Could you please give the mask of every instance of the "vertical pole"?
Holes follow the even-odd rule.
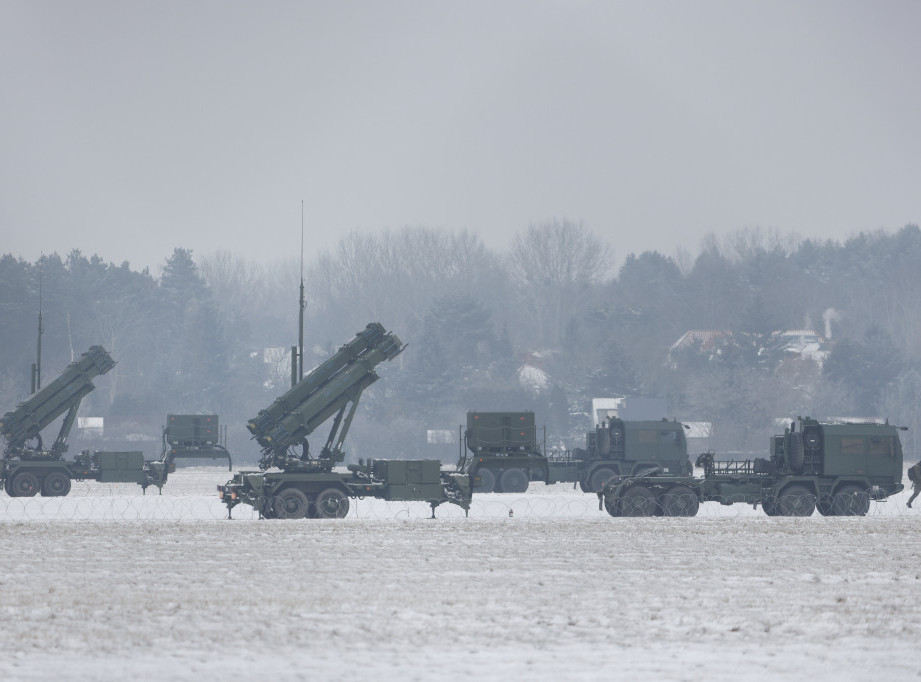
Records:
[[[303,267],[304,221],[304,202],[302,199],[301,242],[301,268],[299,310],[299,370],[298,372],[299,380],[303,379],[304,330],[304,315],[305,305],[304,284]]]
[[[291,387],[293,388],[298,382],[298,351],[296,346],[291,346]]]
[[[43,325],[42,324],[42,303],[43,257],[43,253],[40,258],[39,297],[38,331],[37,348],[37,362],[35,368],[35,391],[41,390],[41,368],[42,346]]]

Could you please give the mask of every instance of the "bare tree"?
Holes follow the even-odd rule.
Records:
[[[466,293],[483,287],[485,282],[494,280],[499,269],[477,236],[469,231],[451,232],[418,227],[406,227],[396,231],[386,231],[376,234],[352,232],[343,237],[333,251],[322,254],[308,269],[307,277],[309,294],[317,303],[318,309],[329,311],[331,317],[342,317],[341,311],[347,311],[353,327],[355,318],[381,321],[392,328],[403,329],[427,309],[432,300],[448,293]]]
[[[508,270],[516,287],[518,298],[535,342],[555,348],[561,345],[567,324],[585,310],[587,291],[611,273],[613,257],[609,246],[598,239],[581,223],[553,220],[552,222],[530,225],[526,231],[516,234],[507,258]]]

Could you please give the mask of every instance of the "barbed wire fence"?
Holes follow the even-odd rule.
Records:
[[[218,497],[217,485],[225,483],[230,476],[226,470],[201,468],[180,471],[171,475],[161,494],[153,487],[144,492],[135,484],[123,483],[73,482],[70,494],[65,497],[12,497],[0,492],[0,523],[17,521],[48,522],[59,520],[137,521],[160,520],[186,522],[227,520],[227,508]],[[569,484],[544,485],[532,483],[525,494],[474,494],[467,519],[548,519],[561,518],[604,519],[614,523],[641,522],[649,519],[611,517],[600,505],[596,495],[583,493]],[[423,519],[431,516],[431,508],[426,502],[399,502],[370,498],[351,499],[347,520],[376,519]],[[906,490],[883,501],[869,501],[865,516],[876,518],[921,518],[921,503],[912,509],[905,506],[911,492],[908,484]],[[693,523],[693,518],[763,517],[767,523],[769,517],[761,507],[728,499],[729,505],[712,502],[701,503],[695,517],[682,520]],[[464,510],[456,505],[442,504],[435,510],[436,519],[465,519]],[[233,509],[233,520],[259,521],[259,512],[242,503]],[[824,516],[817,510],[800,519],[805,522],[833,522],[841,516]],[[816,505],[816,499],[793,500],[793,510],[809,510]],[[655,521],[657,510],[635,510],[641,517],[650,514]],[[307,519],[294,522],[313,523],[318,521]]]

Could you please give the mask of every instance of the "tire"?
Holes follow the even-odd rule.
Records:
[[[496,475],[491,469],[484,467],[477,470],[476,475],[480,477],[480,482],[479,486],[473,488],[474,492],[481,493],[491,493],[495,491],[496,485]]]
[[[619,517],[622,515],[620,509],[619,500],[612,496],[604,496],[603,501],[605,510],[613,517]]]
[[[308,511],[308,499],[306,494],[300,490],[295,488],[285,488],[276,494],[271,505],[274,518],[281,519],[297,519],[306,518]]]
[[[656,498],[653,494],[647,487],[640,485],[636,485],[627,489],[620,498],[620,515],[626,517],[644,517],[655,516],[658,510],[658,504]]]
[[[68,495],[71,489],[71,481],[68,475],[60,471],[51,471],[45,478],[41,485],[41,495],[50,497],[63,496]]]
[[[816,497],[814,493],[805,486],[798,484],[793,484],[786,487],[779,496],[777,504],[779,515],[783,516],[806,517],[813,515],[816,505]]]
[[[822,516],[835,516],[836,514],[833,505],[833,499],[828,496],[821,496],[817,501],[816,508]]]
[[[22,471],[17,473],[10,479],[8,492],[11,497],[34,497],[39,491],[39,482],[36,476],[28,471]]]
[[[600,492],[604,485],[608,480],[616,475],[615,471],[608,467],[600,467],[593,472],[590,477],[588,482],[589,492]]]
[[[314,513],[314,518],[344,518],[348,513],[350,506],[349,498],[339,488],[328,488],[318,494],[315,502]]]
[[[868,491],[863,487],[853,484],[844,484],[834,493],[832,506],[835,516],[865,516],[869,509],[869,504],[870,500]]]
[[[660,496],[659,505],[663,516],[674,517],[691,517],[696,516],[699,509],[699,499],[692,489],[684,485],[678,484],[673,486]]]
[[[529,482],[527,473],[522,469],[514,468],[504,470],[500,477],[501,492],[506,493],[523,493],[527,491]]]
[[[772,517],[778,516],[777,506],[775,500],[765,500],[762,504],[762,508],[764,512],[767,516]]]

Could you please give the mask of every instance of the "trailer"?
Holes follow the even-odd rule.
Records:
[[[703,477],[665,475],[657,468],[609,480],[598,494],[600,504],[612,516],[695,516],[703,502],[717,502],[723,505],[742,503],[761,507],[768,516],[811,516],[817,509],[823,516],[865,516],[871,501],[883,501],[904,489],[902,482],[903,455],[899,434],[905,427],[867,422],[824,423],[809,417],[799,417],[784,433],[770,438],[770,457],[743,461],[717,461],[712,453],[703,453],[695,463],[705,471]]]
[[[456,504],[468,511],[471,499],[470,475],[453,471],[443,471],[438,460],[406,460],[372,459],[347,466],[344,471],[335,466],[346,459],[342,447],[363,391],[379,378],[373,368],[399,355],[405,347],[398,337],[378,323],[370,323],[350,341],[247,423],[247,427],[262,449],[259,471],[239,471],[230,481],[217,487],[220,498],[226,505],[231,519],[233,507],[242,503],[252,506],[262,518],[285,519],[314,518],[344,518],[350,509],[350,498],[367,497],[398,501],[424,501],[431,505],[433,518],[436,507],[445,502]],[[318,454],[311,453],[307,437],[331,417],[332,425],[326,441]]]

